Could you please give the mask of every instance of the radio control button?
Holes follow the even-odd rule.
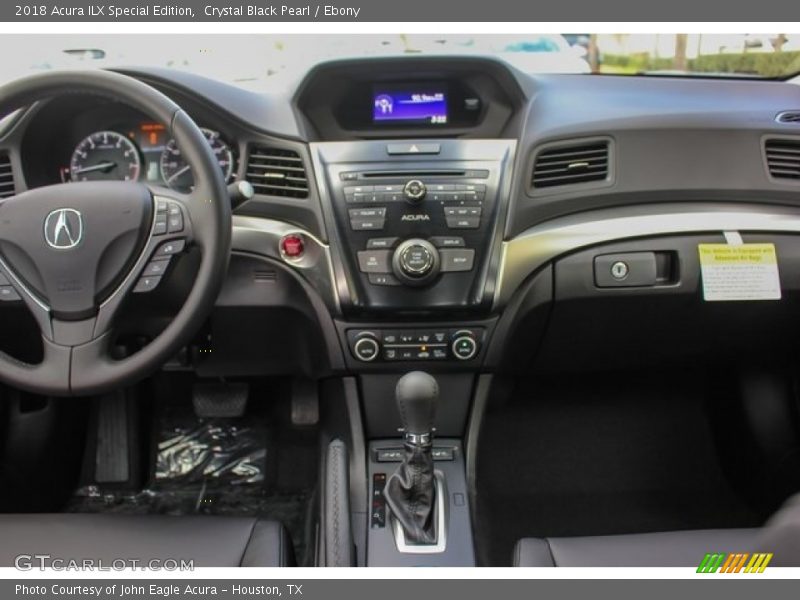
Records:
[[[423,285],[438,274],[440,261],[437,249],[429,241],[422,239],[410,239],[401,243],[395,251],[392,260],[392,267],[394,272],[402,282],[411,285]]]
[[[476,229],[480,227],[480,217],[457,217],[447,216],[446,220],[448,228],[455,229]]]
[[[391,254],[389,250],[368,250],[357,252],[359,267],[360,271],[366,273],[387,273],[391,272],[389,260]]]
[[[441,263],[441,268],[442,272],[460,272],[472,270],[474,262],[475,250],[463,248],[452,248],[450,249],[443,249],[440,251]]]
[[[386,286],[398,286],[402,284],[397,278],[390,274],[376,273],[369,273],[368,278],[369,283],[373,285]]]
[[[451,248],[464,247],[465,243],[464,238],[460,237],[450,236],[437,236],[429,238],[429,241],[435,246],[439,248]]]
[[[433,264],[433,255],[429,249],[420,245],[413,245],[404,249],[400,257],[400,264],[404,271],[410,275],[415,276],[422,276],[428,272]]]
[[[385,218],[386,212],[386,207],[376,207],[374,208],[365,208],[349,209],[349,214],[351,219],[356,219]]]
[[[398,243],[399,239],[396,237],[386,237],[382,238],[372,238],[367,241],[366,247],[368,250],[375,249],[391,249]]]
[[[345,194],[357,194],[370,193],[374,191],[374,186],[349,186],[344,188]]]
[[[404,195],[407,201],[413,204],[416,204],[424,200],[427,192],[427,187],[421,180],[411,180],[406,183],[403,190]]]
[[[355,231],[382,230],[384,227],[385,219],[381,218],[377,218],[373,219],[351,219],[351,228]]]

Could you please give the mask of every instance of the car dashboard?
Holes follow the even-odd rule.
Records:
[[[562,307],[592,303],[594,319],[606,318],[609,300],[679,303],[697,295],[700,283],[693,245],[699,235],[716,241],[727,229],[759,236],[778,233],[794,236],[800,227],[796,212],[800,179],[793,158],[800,150],[800,131],[775,117],[800,105],[800,88],[789,83],[687,78],[525,74],[489,58],[405,57],[335,61],[316,66],[288,93],[260,94],[187,73],[157,69],[124,70],[168,95],[193,117],[210,143],[227,182],[249,181],[256,195],[235,210],[231,270],[216,311],[187,360],[203,373],[261,374],[301,368],[305,372],[393,373],[422,364],[454,374],[525,368],[540,351],[553,361],[589,360],[603,329],[582,327]],[[112,99],[71,95],[37,103],[6,124],[1,144],[16,191],[74,180],[127,179],[168,187],[179,193],[192,190],[191,173],[163,125]],[[619,262],[641,271],[620,279],[604,271]],[[295,338],[298,327],[325,341],[320,345]],[[627,332],[603,332],[625,347]],[[201,352],[210,339],[226,352]],[[785,280],[784,289],[793,294],[797,280]],[[230,314],[244,310],[249,326]],[[180,293],[170,285],[154,293]],[[680,343],[667,334],[663,344]]]

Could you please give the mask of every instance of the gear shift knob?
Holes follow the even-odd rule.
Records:
[[[418,444],[430,444],[439,392],[438,384],[435,378],[429,374],[421,371],[412,371],[403,376],[398,382],[396,388],[396,400],[407,442]]]

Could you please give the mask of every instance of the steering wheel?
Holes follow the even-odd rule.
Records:
[[[162,93],[131,77],[107,71],[64,71],[31,76],[0,87],[0,116],[44,99],[68,93],[89,93],[119,100],[165,125],[192,169],[195,187],[187,194],[131,181],[75,182],[36,188],[0,201],[0,283],[13,298],[19,297],[33,314],[43,337],[43,361],[29,365],[0,352],[0,380],[15,387],[42,394],[63,396],[97,394],[135,382],[159,368],[191,339],[211,310],[225,276],[230,256],[231,212],[227,189],[219,166],[202,132],[182,109]],[[157,285],[175,255],[197,246],[201,256],[194,283],[181,309],[164,330],[139,351],[119,361],[111,356],[115,319],[124,300],[145,293]]]

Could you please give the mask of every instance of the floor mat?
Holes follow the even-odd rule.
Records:
[[[285,431],[267,411],[240,418],[198,419],[187,405],[171,404],[163,406],[156,425],[154,454],[148,483],[143,490],[132,491],[113,486],[86,485],[77,490],[65,510],[69,512],[184,515],[197,514],[237,516],[257,516],[281,521],[289,532],[299,561],[303,563],[309,543],[308,520],[316,472],[316,435],[310,431],[304,435]],[[292,460],[292,469],[281,463]]]
[[[716,451],[702,385],[683,376],[680,383],[671,382],[664,374],[651,374],[633,378],[628,373],[624,378],[612,375],[553,378],[518,387],[509,403],[487,413],[480,439],[477,476],[478,548],[483,564],[509,566],[515,541],[522,537],[594,535],[704,528],[754,526],[762,519],[735,494],[723,474]]]

